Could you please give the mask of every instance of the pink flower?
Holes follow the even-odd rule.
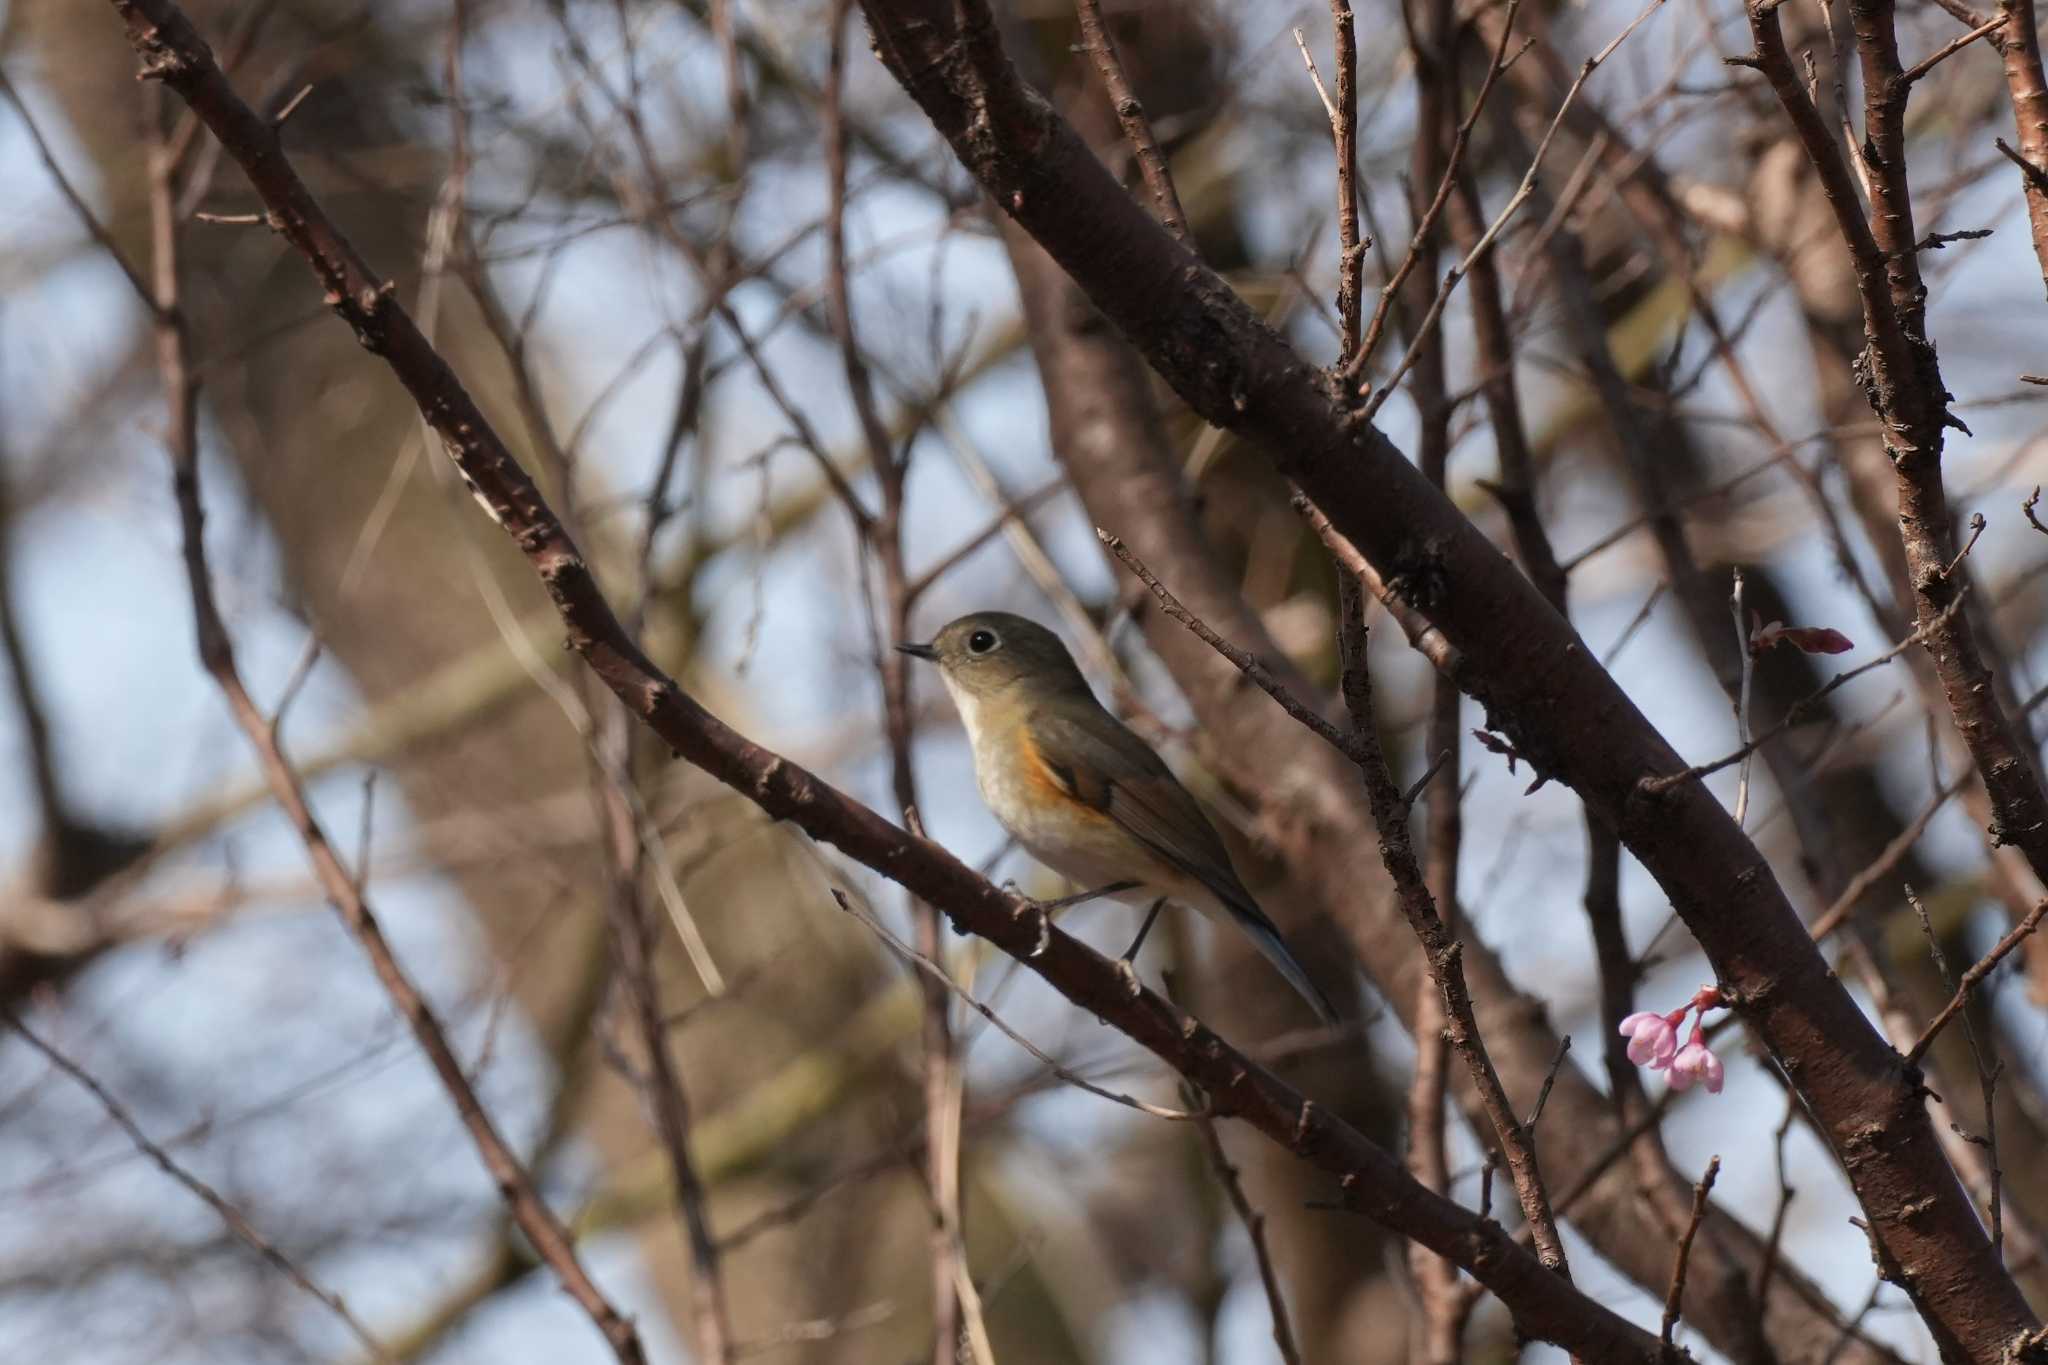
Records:
[[[1702,1081],[1710,1094],[1721,1092],[1725,1068],[1706,1045],[1704,1022],[1707,1011],[1728,1006],[1717,987],[1710,985],[1701,987],[1682,1007],[1665,1014],[1641,1010],[1629,1015],[1619,1023],[1618,1034],[1629,1039],[1626,1053],[1633,1064],[1654,1070],[1665,1070],[1672,1091],[1681,1092]],[[1688,1016],[1698,1012],[1684,1048],[1677,1046],[1678,1031]]]
[[[1676,1022],[1659,1013],[1643,1011],[1628,1015],[1620,1024],[1619,1032],[1630,1039],[1626,1053],[1633,1064],[1659,1070],[1672,1064],[1677,1047]]]
[[[1671,1088],[1675,1091],[1684,1091],[1697,1081],[1703,1082],[1708,1093],[1718,1094],[1722,1088],[1724,1076],[1723,1065],[1705,1045],[1701,1034],[1696,1027],[1693,1038],[1671,1060],[1668,1071]]]

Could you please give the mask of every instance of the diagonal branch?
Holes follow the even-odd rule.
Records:
[[[1814,949],[1760,851],[1696,783],[1653,797],[1637,790],[1638,778],[1683,769],[1669,745],[1544,599],[1393,445],[1191,253],[1164,233],[1101,167],[1076,133],[1016,77],[987,6],[970,0],[865,0],[878,54],[999,207],[1042,244],[1195,413],[1265,451],[1465,660],[1470,692],[1537,768],[1574,787],[1669,894],[1756,1035],[1781,1063],[1848,1171],[1880,1246],[1905,1268],[1915,1304],[1944,1345],[1990,1359],[2036,1321],[1995,1257],[1967,1197],[1941,1151],[1912,1077]]]
[[[379,982],[409,1026],[455,1108],[514,1221],[601,1333],[622,1365],[639,1365],[646,1358],[634,1324],[614,1307],[581,1264],[567,1230],[542,1198],[530,1172],[508,1144],[479,1096],[436,1015],[385,936],[359,881],[344,865],[310,806],[302,779],[279,748],[276,718],[265,716],[246,687],[215,594],[205,545],[198,437],[198,377],[189,360],[178,248],[174,156],[160,136],[151,143],[148,161],[152,259],[147,298],[153,312],[157,363],[168,409],[167,437],[198,656],[256,755],[273,796],[300,838],[322,892],[368,957]],[[276,127],[229,94],[250,128],[259,129],[276,147]],[[204,60],[226,91],[208,52]]]
[[[412,393],[482,505],[524,552],[561,612],[571,645],[630,710],[687,759],[747,796],[772,817],[788,820],[945,910],[959,929],[985,937],[1083,1007],[1150,1049],[1210,1095],[1217,1112],[1238,1117],[1336,1179],[1348,1206],[1454,1260],[1502,1299],[1522,1331],[1592,1359],[1649,1362],[1665,1359],[1657,1339],[1560,1282],[1494,1224],[1418,1185],[1390,1154],[1298,1093],[1153,992],[1132,997],[1115,965],[1052,926],[1038,906],[1000,891],[938,846],[908,834],[814,775],[725,726],[643,656],[603,599],[594,576],[548,504],[439,354],[319,208],[282,153],[272,128],[235,95],[182,11],[165,0],[114,0],[148,75],[181,94],[249,176],[291,244],[305,256],[328,291],[328,301]],[[287,802],[303,832],[318,833],[301,801]],[[346,880],[330,849],[323,860]],[[286,771],[280,793],[297,796]]]

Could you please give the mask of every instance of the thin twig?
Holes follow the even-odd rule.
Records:
[[[2031,188],[2038,193],[2048,193],[2048,171],[2031,163],[2001,137],[1993,140],[1996,149],[2016,165],[2022,172]],[[2029,382],[2039,382],[2023,376]]]
[[[1545,157],[1565,117],[1589,77],[1644,22],[1661,7],[1665,0],[1651,0],[1606,46],[1583,63],[1548,126],[1517,189],[1457,267],[1446,274],[1425,317],[1418,323],[1402,360],[1361,411],[1362,420],[1370,422],[1414,362],[1425,334],[1436,325],[1456,284],[1470,272],[1474,263],[1492,248],[1501,231],[1533,193]],[[1344,380],[1355,383],[1370,355],[1371,336],[1346,368]],[[1497,58],[1489,78],[1506,66]],[[1490,86],[1490,82],[1479,91],[1482,99]],[[1474,118],[1480,107],[1475,99]]]
[[[1221,637],[1186,608],[1118,537],[1097,526],[1096,534],[1105,547],[1150,589],[1170,618],[1183,625],[1238,669],[1293,717],[1357,764],[1368,762],[1366,752],[1355,735],[1345,733],[1293,694],[1256,657]]]
[[[2008,22],[2012,16],[2008,13],[2001,13],[1957,37],[1903,73],[1902,79],[1905,84],[1910,85],[1925,76],[1936,66],[1967,46],[1988,35]]]
[[[127,278],[138,300],[153,311],[157,306],[154,295],[136,267],[121,250],[111,235],[79,194],[63,171],[24,102],[4,72],[0,70],[0,97],[12,105],[49,175],[75,216],[92,240]]]
[[[1817,941],[1825,940],[1835,930],[1872,886],[1884,878],[1908,856],[1944,804],[1972,781],[1972,773],[1966,769],[1939,789],[1911,823],[1901,830],[1871,862],[1850,878],[1827,909],[1810,924],[1810,934]]]
[[[1948,1019],[1960,1013],[1965,1036],[1977,1072],[1986,1131],[1981,1140],[1956,1132],[1968,1142],[1981,1142],[1985,1157],[1983,1176],[1989,1215],[1991,1248],[1995,1259],[2004,1264],[2004,1235],[2002,1197],[2002,1172],[1998,1157],[1996,1122],[1996,1088],[2004,1067],[1989,1057],[1965,1006],[1971,992],[2010,949],[2034,930],[2048,906],[2045,899],[1980,962],[1972,966],[1955,988],[1955,996],[1910,1049],[1908,1064],[1919,1060]],[[1904,892],[1918,919],[1938,971],[1945,981],[1951,979],[1948,964],[1922,902],[1909,884]]]
[[[1678,1244],[1672,1278],[1665,1300],[1660,1337],[1667,1349],[1673,1345],[1674,1332],[1679,1319],[1691,1249],[1704,1217],[1710,1194],[1720,1168],[1720,1159],[1717,1154],[1710,1161],[1701,1180],[1695,1188],[1691,1217]]]
[[[1756,643],[1752,640],[1744,608],[1744,577],[1739,567],[1732,572],[1731,608],[1741,664],[1737,709],[1738,744],[1743,754],[1739,773],[1733,818],[1739,829],[1744,823],[1749,796],[1752,760],[1755,752],[1750,733],[1753,682],[1756,660]]]
[[[1301,1365],[1301,1355],[1296,1345],[1284,1295],[1266,1238],[1266,1216],[1253,1207],[1243,1188],[1239,1171],[1228,1158],[1215,1121],[1192,1092],[1183,1089],[1183,1099],[1202,1138],[1210,1166],[1234,1211],[1245,1226],[1269,1308],[1276,1351],[1284,1365]]]
[[[1986,528],[1987,522],[1981,511],[1972,514],[1969,524],[1971,536],[1941,573],[1944,578],[1952,577],[1974,547]]]
[[[1403,805],[1412,807],[1423,791],[1444,767],[1446,763],[1452,756],[1454,751],[1448,747],[1439,751],[1424,772],[1416,778],[1402,794]]]
[[[1358,764],[1380,838],[1381,860],[1394,884],[1397,900],[1422,946],[1429,973],[1444,1001],[1445,1031],[1464,1062],[1499,1142],[1524,1215],[1532,1231],[1539,1261],[1567,1281],[1571,1278],[1566,1255],[1546,1193],[1536,1150],[1527,1126],[1513,1108],[1481,1038],[1463,969],[1461,948],[1449,932],[1416,858],[1409,835],[1407,811],[1380,747],[1366,660],[1362,589],[1352,577],[1339,577],[1341,689],[1353,722],[1352,733],[1365,758]]]
[[[1002,1019],[993,1009],[968,991],[940,965],[891,932],[871,914],[853,904],[845,892],[833,887],[831,894],[840,908],[864,924],[910,965],[936,982],[996,1027],[1061,1080],[1098,1097],[1154,1117],[1171,1121],[1190,1121],[1198,1114],[1155,1105],[1126,1094],[1105,1090],[1072,1071]]]
[[[955,568],[1042,504],[1067,488],[1066,478],[1056,478],[1034,490],[1006,503],[994,518],[906,585],[906,596],[914,603]]]
[[[1360,235],[1356,163],[1358,112],[1357,83],[1357,48],[1351,0],[1330,0],[1336,60],[1336,92],[1332,128],[1338,202],[1339,242],[1339,305],[1342,357],[1346,361],[1360,343],[1363,278],[1366,246]]]
[[[1800,1112],[1796,1093],[1787,1090],[1785,1111],[1774,1135],[1775,1165],[1778,1183],[1778,1196],[1752,1300],[1760,1305],[1769,1303],[1769,1292],[1781,1260],[1782,1240],[1790,1209],[1797,1192],[1790,1183],[1787,1153],[1787,1140],[1793,1124]]]
[[[324,1288],[275,1244],[258,1231],[248,1218],[219,1192],[180,1166],[164,1147],[149,1138],[130,1112],[93,1076],[26,1025],[11,1009],[0,1003],[0,1019],[13,1029],[30,1047],[92,1095],[99,1105],[144,1156],[212,1209],[231,1233],[288,1278],[295,1286],[324,1305],[376,1361],[390,1363],[395,1359],[335,1293]]]
[[[894,799],[909,829],[922,834],[911,749],[914,736],[908,659],[883,644],[907,639],[913,597],[904,554],[906,487],[912,443],[904,441],[900,457],[893,450],[881,418],[872,375],[858,339],[852,299],[846,235],[849,145],[844,108],[850,0],[835,0],[830,10],[827,67],[819,98],[825,121],[827,278],[826,306],[848,389],[860,421],[882,498],[879,516],[853,519],[864,550],[859,563],[865,587],[870,562],[880,566],[882,601],[869,613],[873,663],[880,685]],[[965,1089],[942,967],[944,930],[938,908],[913,896],[911,906],[918,954],[938,972],[919,975],[922,1090],[926,1136],[923,1172],[932,1215],[929,1239],[932,1365],[956,1365],[964,1339],[975,1365],[996,1365],[967,1265],[960,1181],[960,1115]]]
[[[1660,579],[1653,587],[1638,610],[1600,658],[1602,667],[1611,671],[1620,654],[1648,621],[1656,607],[1670,588],[1669,580]]]
[[[1997,965],[2037,929],[2048,910],[2048,899],[2038,904],[1983,957],[1965,972],[1948,1003],[1927,1026],[1904,1058],[1909,1064],[1918,1062],[1942,1030],[1967,1004],[1970,996]],[[1926,911],[1914,900],[1924,926],[1926,922]],[[1928,936],[1933,943],[1931,928]],[[1939,961],[1938,944],[1935,949]]]
[[[1406,254],[1383,286],[1372,318],[1360,343],[1343,359],[1341,373],[1347,382],[1355,381],[1376,352],[1387,324],[1392,304],[1415,267],[1458,180],[1473,128],[1499,78],[1533,41],[1529,41],[1511,57],[1506,51],[1520,0],[1509,1],[1491,63],[1469,110],[1458,126],[1431,201],[1414,225]],[[1525,191],[1502,215],[1446,281],[1439,295],[1440,300],[1491,242],[1494,233],[1527,195]],[[1439,304],[1416,328],[1406,357],[1381,390],[1382,399],[1412,363],[1417,347],[1440,308]],[[1367,411],[1367,421],[1377,409],[1376,404]],[[1577,90],[1565,97],[1567,107]]]
[[[1637,788],[1646,795],[1656,795],[1734,765],[1802,720],[1830,694],[1854,680],[1890,662],[1935,631],[1947,617],[1959,611],[1966,598],[1966,593],[1959,593],[1946,608],[1942,616],[1922,624],[1891,648],[1863,664],[1838,674],[1827,683],[1789,706],[1778,723],[1729,754],[1705,764],[1695,765],[1677,773],[1641,779]]]
[[[1103,20],[1099,0],[1075,0],[1083,48],[1088,51],[1108,93],[1122,129],[1131,146],[1142,177],[1153,198],[1156,211],[1163,225],[1177,240],[1188,241],[1189,228],[1167,164],[1140,101],[1135,97]]]

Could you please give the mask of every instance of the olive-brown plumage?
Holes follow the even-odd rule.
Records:
[[[1064,644],[1050,630],[1010,613],[984,612],[964,616],[944,627],[929,644],[898,646],[905,652],[936,663],[971,740],[979,792],[998,821],[1033,856],[1087,890],[1126,884],[1116,898],[1141,904],[1167,897],[1238,926],[1326,1022],[1335,1013],[1236,874],[1225,845],[1200,807],[1150,746],[1098,703]]]

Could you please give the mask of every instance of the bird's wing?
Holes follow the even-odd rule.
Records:
[[[1084,721],[1054,712],[1038,711],[1026,719],[1026,736],[1041,767],[1067,795],[1104,814],[1167,865],[1207,888],[1256,946],[1327,1024],[1337,1019],[1335,1008],[1294,956],[1278,930],[1237,877],[1222,840],[1194,800],[1149,745],[1105,712]]]
[[[1066,794],[1107,816],[1173,869],[1200,883],[1233,909],[1264,918],[1234,872],[1225,846],[1201,808],[1147,743],[1105,711],[1088,723],[1055,711],[1035,711],[1026,722],[1035,755]]]

